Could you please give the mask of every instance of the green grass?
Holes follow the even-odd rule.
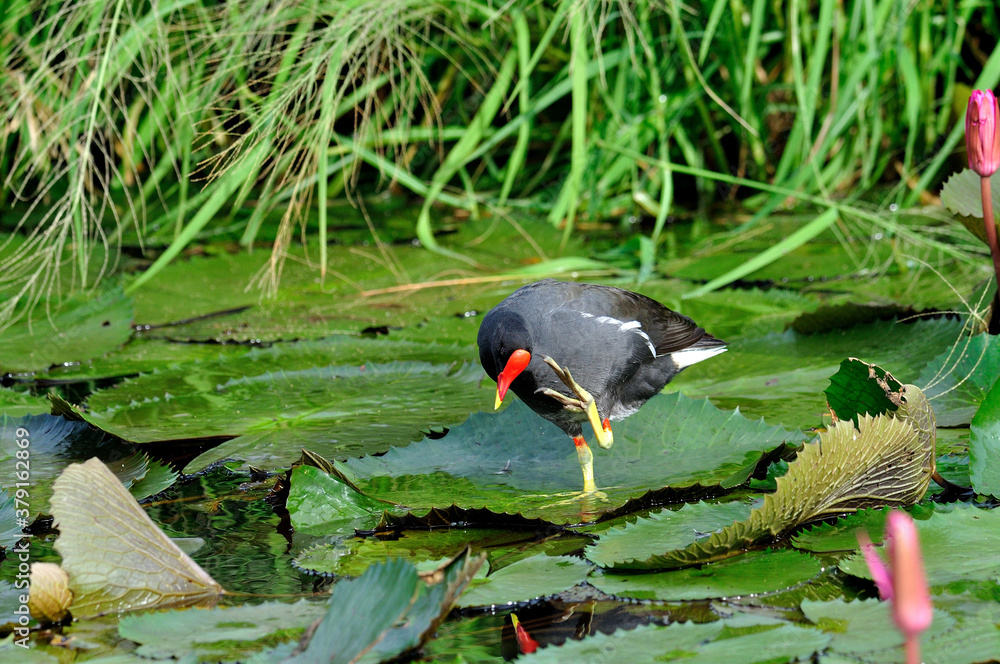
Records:
[[[252,0],[221,5],[203,0],[175,0],[161,4],[13,0],[4,12],[0,94],[13,101],[4,112],[0,148],[0,231],[28,238],[18,251],[0,252],[0,321],[62,291],[87,289],[114,270],[121,243],[160,245],[150,276],[199,238],[207,222],[224,218],[241,226],[243,247],[268,246],[273,257],[258,284],[273,292],[297,226],[314,228],[320,240],[319,270],[325,277],[330,202],[387,189],[423,198],[415,234],[429,250],[456,253],[435,238],[435,204],[503,216],[507,210],[531,210],[573,235],[583,221],[647,218],[649,240],[642,245],[647,269],[674,206],[707,214],[720,199],[739,199],[753,214],[749,227],[804,198],[828,210],[878,198],[868,212],[877,218],[882,205],[913,206],[955,166],[948,163],[962,137],[962,110],[969,87],[994,87],[1000,79],[1000,50],[991,51],[997,18],[974,3],[891,0],[752,2],[713,0],[704,3],[579,1],[489,3],[449,0],[357,0],[335,3]],[[797,242],[830,225],[825,217],[802,230]]]

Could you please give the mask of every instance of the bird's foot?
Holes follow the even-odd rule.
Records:
[[[608,503],[608,499],[607,494],[598,490],[589,491],[585,490],[584,491],[576,492],[569,494],[569,497],[554,504],[557,505],[569,505],[582,503],[585,508],[591,504],[595,504],[599,502]]]
[[[555,399],[564,405],[568,409],[579,412],[585,412],[590,423],[593,428],[597,442],[604,449],[610,448],[613,443],[613,435],[609,420],[600,418],[593,396],[573,379],[570,370],[560,367],[557,362],[548,356],[543,356],[543,360],[551,367],[561,381],[575,394],[576,398],[569,397],[549,388],[543,389],[542,393]]]

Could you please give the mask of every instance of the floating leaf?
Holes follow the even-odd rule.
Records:
[[[394,558],[406,559],[415,564],[419,570],[424,570],[424,565],[444,559],[451,559],[471,545],[481,548],[501,545],[508,543],[524,545],[530,544],[535,537],[534,533],[524,533],[507,530],[494,530],[471,528],[456,528],[447,530],[421,531],[410,531],[390,540],[373,537],[353,537],[331,544],[319,544],[302,552],[294,561],[295,567],[314,572],[339,576],[361,576],[372,564],[384,562]]]
[[[894,624],[889,603],[873,599],[869,600],[847,602],[840,600],[821,602],[806,600],[800,606],[805,617],[832,636],[830,647],[833,652],[862,658],[862,661],[868,661],[866,655],[873,652],[886,651],[897,656],[903,649],[904,637]],[[946,612],[934,610],[932,623],[927,633],[922,635],[922,641],[942,634],[955,627],[955,619]]]
[[[860,428],[856,430],[851,420],[841,420],[820,435],[818,442],[806,445],[784,475],[777,479],[777,492],[765,496],[763,505],[752,512],[747,520],[735,523],[707,538],[680,549],[653,556],[645,560],[615,561],[615,569],[666,569],[717,560],[739,553],[745,548],[771,540],[795,527],[821,518],[881,505],[909,505],[918,501],[926,492],[933,470],[933,440],[928,450],[925,441],[909,421],[885,416],[872,417],[865,414],[859,416]],[[922,403],[926,411],[929,407],[919,390],[913,386],[907,386],[911,410]]]
[[[749,417],[766,417],[769,422],[779,422],[804,427],[822,424],[829,411],[825,397],[817,388],[835,374],[843,358],[850,356],[862,357],[881,366],[891,366],[897,375],[918,375],[930,360],[950,347],[962,333],[962,321],[940,318],[905,324],[887,321],[819,334],[802,335],[791,330],[754,339],[742,339],[730,344],[728,352],[684,372],[667,386],[668,390],[681,389],[688,395],[709,397],[721,408],[737,407]]]
[[[55,545],[63,559],[62,567],[70,575],[70,586],[75,598],[71,610],[78,617],[141,609],[212,604],[223,592],[222,588],[185,554],[154,524],[122,485],[100,460],[94,458],[82,464],[70,464],[56,481],[51,502],[53,516],[61,534]]]
[[[983,211],[981,187],[981,177],[970,169],[966,168],[952,175],[944,184],[941,191],[941,203],[955,214],[960,222],[977,238],[984,244],[988,246],[985,227],[983,221]],[[991,178],[990,183],[991,195],[995,210],[1000,209],[1000,178]]]
[[[49,412],[49,401],[43,397],[36,397],[27,392],[8,388],[0,386],[0,416],[19,417],[26,415],[39,415]]]
[[[982,403],[1000,372],[1000,336],[980,334],[975,336],[962,338],[952,347],[939,354],[924,370],[917,381],[933,405],[938,425],[944,427],[962,426],[969,424],[978,406]]]
[[[440,439],[428,439],[404,448],[394,448],[385,454],[346,462],[359,476],[358,485],[371,497],[389,499],[417,510],[452,504],[468,509],[485,507],[495,512],[517,513],[558,523],[591,520],[654,488],[720,484],[756,461],[764,451],[803,440],[805,435],[745,419],[737,412],[722,412],[706,400],[693,400],[676,394],[655,396],[634,416],[615,424],[615,445],[608,451],[595,449],[595,472],[599,488],[607,495],[574,499],[583,483],[573,444],[563,432],[517,400],[499,414],[478,413]]]
[[[194,657],[198,661],[242,661],[249,655],[300,635],[310,624],[323,615],[324,607],[320,603],[302,600],[292,603],[271,601],[262,604],[220,608],[197,608],[124,616],[117,627],[120,637],[139,643],[136,654],[149,658],[177,658]]]
[[[973,489],[978,493],[996,496],[1000,496],[1000,378],[993,385],[972,420],[970,428],[969,452],[970,460],[970,477]]]
[[[157,441],[228,436],[237,437],[199,456],[184,471],[191,473],[228,457],[262,469],[290,466],[304,446],[331,459],[383,451],[393,444],[404,444],[419,437],[420,431],[460,421],[488,402],[488,391],[477,389],[483,371],[476,365],[436,365],[417,361],[344,367],[318,367],[294,371],[287,369],[242,375],[249,368],[241,364],[226,367],[231,379],[219,384],[217,374],[202,376],[192,370],[171,389],[162,384],[139,402],[130,396],[139,384],[150,384],[145,378],[91,396],[87,422],[125,439],[141,443]]]
[[[879,415],[894,413],[903,403],[902,385],[889,373],[880,367],[866,363],[856,358],[849,358],[842,361],[838,372],[830,378],[831,385],[824,391],[830,407],[839,419],[850,419],[857,427],[859,414]]]
[[[873,541],[877,543],[881,541],[881,533],[884,532],[888,509],[866,509],[834,521],[821,523],[805,529],[792,536],[791,541],[796,548],[817,553],[850,552],[858,550],[857,531],[862,529],[870,533]]]
[[[374,565],[358,579],[340,581],[334,587],[326,615],[309,630],[300,645],[300,651],[285,661],[291,664],[345,664],[351,662],[377,662],[392,659],[407,650],[418,647],[433,631],[448,612],[468,582],[482,564],[483,559],[466,554],[457,558],[429,577],[426,583],[420,579],[413,565],[407,561],[398,559]]]
[[[630,574],[609,570],[590,579],[592,585],[609,594],[643,600],[692,600],[777,592],[792,588],[817,577],[823,570],[823,565],[818,559],[808,554],[789,549],[750,552],[740,556],[696,567],[652,574]]]
[[[640,517],[634,522],[602,531],[597,542],[586,549],[586,557],[598,565],[611,566],[617,563],[635,560],[646,560],[663,552],[685,548],[695,541],[705,538],[734,522],[747,519],[753,507],[744,503],[734,502],[722,504],[699,503],[683,505],[677,510],[662,510],[645,517]]]
[[[460,598],[459,603],[461,607],[510,605],[555,594],[577,585],[586,579],[593,567],[576,557],[537,555],[491,572],[484,577],[474,580],[465,594]]]
[[[287,505],[292,525],[297,531],[317,535],[332,535],[347,528],[352,534],[355,529],[373,525],[381,513],[388,505],[384,502],[372,499],[360,493],[341,480],[313,466],[300,465],[292,471]]]
[[[921,546],[928,583],[933,587],[940,587],[971,582],[1000,582],[1000,511],[979,509],[969,505],[959,505],[948,511],[939,507],[925,520],[915,520]],[[861,554],[857,553],[839,564],[841,571],[870,580],[870,574]]]
[[[831,638],[819,630],[761,620],[754,624],[737,618],[705,624],[677,623],[665,627],[649,625],[630,630],[619,630],[611,634],[593,634],[581,640],[568,640],[563,646],[542,648],[517,660],[524,664],[562,664],[568,662],[673,662],[699,664],[759,664],[779,662],[809,661],[814,653],[823,652]]]
[[[81,361],[104,354],[119,347],[127,341],[132,333],[133,303],[118,287],[101,292],[97,296],[75,295],[56,305],[45,315],[45,305],[39,306],[30,318],[26,317],[3,332],[4,343],[0,345],[0,373],[41,370],[58,363]]]

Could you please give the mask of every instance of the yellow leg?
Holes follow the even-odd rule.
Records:
[[[594,479],[593,466],[593,455],[583,436],[577,436],[573,438],[576,448],[579,462],[583,473],[584,481],[584,493],[589,494],[597,492],[596,484]]]
[[[587,407],[586,412],[590,423],[594,430],[597,442],[604,449],[609,449],[613,444],[613,434],[609,422],[606,418],[602,424],[595,402],[590,398],[586,405]],[[591,395],[587,394],[588,398]]]
[[[564,384],[575,393],[576,398],[568,397],[548,388],[542,390],[543,393],[558,400],[568,409],[585,412],[594,431],[598,444],[604,449],[609,449],[613,444],[613,435],[609,420],[606,419],[602,422],[592,395],[574,380],[569,370],[561,367],[550,357],[543,355],[543,360],[549,365]]]

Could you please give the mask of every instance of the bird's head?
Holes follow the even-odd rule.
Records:
[[[489,375],[497,381],[497,390],[494,408],[499,408],[511,384],[527,367],[531,360],[531,337],[523,320],[518,315],[511,315],[506,312],[502,315],[494,317],[491,311],[480,330],[479,341],[481,362]]]

